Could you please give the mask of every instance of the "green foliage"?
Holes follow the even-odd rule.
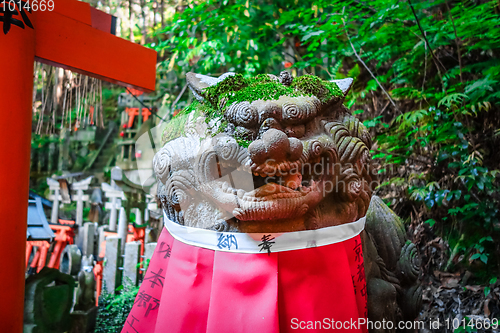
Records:
[[[120,333],[122,330],[128,315],[133,307],[134,301],[140,287],[124,287],[121,291],[119,295],[110,294],[105,289],[99,299],[99,304],[96,324],[95,333]]]
[[[327,80],[352,77],[356,80],[344,104],[354,112],[371,132],[375,143],[372,153],[379,170],[381,185],[376,192],[394,205],[393,209],[405,219],[412,217],[412,223],[427,222],[425,226],[446,239],[464,259],[459,264],[474,268],[497,270],[499,250],[493,245],[500,241],[500,187],[498,178],[500,162],[498,150],[500,127],[499,107],[500,103],[500,11],[498,1],[412,1],[414,14],[409,2],[395,0],[366,2],[345,0],[335,2],[323,0],[285,1],[208,0],[200,3],[189,2],[185,9],[174,14],[159,35],[161,41],[154,46],[166,60],[159,65],[159,77],[175,74],[182,79],[187,71],[219,75],[227,71],[234,71],[246,78],[261,73],[277,74],[286,68],[295,76],[310,73]],[[313,86],[304,88],[312,92]]]
[[[496,144],[493,132],[499,121],[493,110],[497,111],[499,103],[499,87],[500,74],[497,57],[500,41],[499,37],[500,30],[497,4],[490,2],[478,5],[468,2],[456,4],[438,20],[421,12],[425,10],[437,15],[446,3],[440,1],[432,3],[416,3],[415,7],[424,31],[429,33],[430,46],[436,54],[448,48],[454,50],[451,56],[438,56],[444,67],[439,70],[431,57],[419,30],[413,26],[414,37],[410,38],[402,25],[394,23],[385,28],[381,26],[373,35],[367,37],[365,50],[369,49],[370,38],[392,35],[385,31],[390,26],[394,33],[408,36],[397,46],[391,43],[385,48],[391,59],[374,50],[376,66],[384,66],[384,62],[394,58],[392,69],[388,70],[392,77],[391,82],[396,85],[390,93],[399,100],[411,100],[415,106],[387,123],[391,126],[386,129],[379,125],[377,157],[394,170],[404,168],[405,185],[401,186],[398,195],[407,195],[413,205],[430,218],[426,221],[437,232],[447,237],[451,243],[462,235],[466,235],[461,251],[470,262],[479,261],[486,264],[492,259],[493,239],[498,240],[500,228],[499,215],[499,200],[500,190],[497,176],[499,164],[495,152]],[[391,10],[400,20],[415,20],[411,13],[403,8]],[[400,172],[384,173],[390,179],[402,177]],[[456,44],[460,45],[461,54],[457,53]],[[386,187],[390,182],[381,185]]]
[[[32,137],[31,141],[31,145],[32,149],[38,149],[36,148],[42,149],[46,151],[48,151],[49,147],[48,147],[50,143],[54,143],[57,144],[59,143],[59,139],[57,137],[53,136],[43,135],[33,134]]]
[[[102,90],[103,105],[104,113],[105,120],[115,120],[119,116],[118,107],[118,97],[121,93],[125,92],[125,89],[121,87],[109,87],[105,86]]]

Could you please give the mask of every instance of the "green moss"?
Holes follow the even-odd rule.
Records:
[[[204,90],[204,96],[212,106],[212,107],[217,108],[220,97],[225,94],[233,91],[237,91],[242,89],[248,86],[247,80],[240,74],[235,75],[226,77],[223,81],[219,82],[217,85],[209,87]]]
[[[216,129],[210,129],[212,135],[224,132],[228,124],[224,117],[224,113],[227,107],[235,103],[246,101],[251,102],[258,100],[276,100],[285,95],[290,97],[307,96],[316,96],[323,103],[328,103],[342,96],[342,92],[335,83],[329,82],[312,75],[305,75],[295,78],[291,86],[286,86],[272,79],[268,74],[260,74],[252,78],[245,78],[240,74],[227,77],[216,85],[206,88],[203,93],[206,102],[202,103],[195,101],[184,109],[167,124],[162,137],[164,143],[185,135],[185,129],[188,120],[192,112],[196,112],[193,116],[194,119],[204,114],[206,123],[213,121],[221,120]],[[238,144],[244,147],[248,147],[251,141],[236,136]]]
[[[191,113],[194,112],[193,118],[196,118],[200,116],[204,113],[205,106],[196,101],[189,105],[181,111],[168,122],[163,132],[162,139],[163,144],[164,144],[181,136],[185,136],[185,129],[186,125]]]
[[[240,74],[228,77],[216,85],[205,89],[204,95],[212,109],[207,114],[209,119],[222,116],[226,108],[235,102],[262,100],[275,100],[284,95],[295,97],[302,95],[310,96],[314,95],[323,103],[327,103],[342,96],[342,92],[335,83],[325,81],[313,75],[305,75],[295,78],[291,86],[285,86],[274,80],[268,74],[260,74],[253,78],[246,79]]]
[[[175,139],[185,134],[185,127],[189,114],[179,114],[171,119],[168,123],[165,128],[162,136],[162,140],[163,144]]]
[[[239,146],[241,146],[245,148],[248,148],[252,141],[251,140],[247,140],[237,137],[235,139]]]
[[[335,83],[323,80],[316,76],[312,75],[304,75],[294,79],[292,83],[291,87],[307,95],[313,95],[317,97],[323,103],[327,103],[334,99],[338,98],[342,96],[342,92]]]
[[[324,88],[323,81],[319,77],[311,75],[304,75],[294,79],[291,85],[291,87],[304,92],[304,93],[309,94],[315,95],[323,93]]]
[[[225,132],[226,129],[228,125],[228,121],[221,117],[219,119],[220,121],[217,127],[215,128],[209,128],[212,137],[216,136],[218,134]],[[208,123],[209,123],[209,119],[207,118],[204,120]]]
[[[227,77],[216,85],[206,88],[203,93],[206,102],[200,105],[196,102],[197,106],[193,108],[200,111],[205,114],[207,123],[219,119],[221,122],[217,129],[212,131],[213,135],[223,132],[227,127],[227,123],[224,118],[224,113],[231,104],[245,101],[252,102],[256,100],[276,100],[285,95],[290,97],[307,96],[316,96],[321,102],[326,104],[342,96],[342,92],[335,83],[329,82],[312,75],[306,75],[295,78],[291,86],[287,86],[283,85],[266,74],[260,74],[252,78],[245,78],[240,74]],[[174,130],[169,130],[175,135],[184,134],[175,129],[182,124],[180,119],[178,124],[173,124]],[[248,146],[250,141],[241,138],[237,138],[238,143],[242,146]],[[182,112],[188,114],[193,107],[188,107]],[[164,138],[173,137],[170,134]]]
[[[265,74],[258,74],[255,78],[251,78],[247,80],[251,83],[250,84],[266,83],[269,82],[274,82],[269,75]]]
[[[300,93],[289,87],[285,86],[274,80],[266,74],[260,74],[253,78],[245,79],[240,73],[226,78],[215,86],[209,87],[204,90],[204,96],[208,102],[212,109],[207,115],[209,119],[223,115],[224,110],[230,105],[235,102],[249,101],[250,102],[261,99],[264,100],[271,100],[278,99],[281,95],[286,95],[294,97],[301,95]]]
[[[336,83],[328,81],[323,81],[325,85],[325,86],[334,97],[340,98],[344,95],[342,91],[338,86]]]
[[[295,91],[291,88],[274,81],[270,81],[272,82],[260,83],[256,82],[241,90],[227,93],[226,93],[220,97],[227,98],[227,100],[223,110],[235,102],[241,102],[246,101],[251,102],[257,100],[277,100],[281,96],[285,95],[293,97],[297,97],[302,94],[299,92]]]

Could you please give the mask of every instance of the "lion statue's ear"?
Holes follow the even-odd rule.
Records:
[[[351,78],[345,78],[347,79],[333,80],[329,81],[332,82],[336,83],[343,93],[343,94],[345,98],[351,88],[353,83],[353,79]]]
[[[203,90],[208,87],[215,85],[225,79],[226,77],[235,75],[235,72],[228,72],[216,78],[210,76],[188,72],[186,76],[187,83],[197,100],[204,101]]]

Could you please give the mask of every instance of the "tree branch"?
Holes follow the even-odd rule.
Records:
[[[377,78],[362,59],[361,58],[357,52],[355,48],[347,31],[347,30],[344,18],[342,18],[342,20],[347,38],[355,55],[376,82],[381,89],[388,98],[397,111],[401,112],[393,100],[388,93],[381,84]]]
[[[406,26],[414,26],[414,24],[412,21],[408,20],[403,20],[396,18],[386,18],[388,21],[393,22],[397,22],[401,23]],[[363,7],[369,10],[371,13],[376,14],[379,12],[374,8],[362,2],[357,0],[353,0],[353,2],[358,4]]]
[[[182,96],[186,90],[188,86],[188,84],[185,84],[181,91],[177,97],[174,101],[171,106],[171,112],[173,111],[175,106]]]
[[[442,77],[440,66],[442,66],[443,71],[446,71],[446,69],[436,56],[427,39],[424,31],[417,16],[413,6],[411,2],[411,0],[408,0],[409,5],[416,20],[418,26],[420,30],[426,44],[429,49],[436,66],[440,79],[441,79],[443,91],[445,90],[444,87],[444,83]]]
[[[424,43],[425,48],[424,51],[424,74],[422,84],[421,92],[422,96],[423,96],[425,84],[426,79],[427,65],[427,45],[428,44]],[[422,100],[420,100],[420,110],[422,107]]]
[[[462,70],[462,64],[461,53],[459,43],[459,39],[456,28],[451,11],[450,6],[449,8],[448,2],[445,2],[446,6],[448,10],[449,14],[451,20],[455,35],[455,40],[458,56],[459,67],[460,73],[460,82],[463,83]]]

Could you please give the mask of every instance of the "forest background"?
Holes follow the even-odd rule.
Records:
[[[329,80],[350,77],[354,79],[354,85],[344,104],[369,128],[374,139],[372,155],[379,172],[380,185],[376,191],[405,222],[410,236],[420,247],[424,275],[458,276],[462,286],[473,282],[480,285],[485,297],[499,299],[492,291],[497,290],[500,259],[500,154],[499,150],[500,134],[500,0],[431,1],[411,0],[338,0],[241,0],[205,1],[89,0],[92,5],[119,18],[117,35],[158,51],[156,106],[161,117],[175,114],[192,100],[184,75],[189,71],[217,76],[230,70],[248,76],[264,73],[278,74],[285,69],[294,75],[313,74]],[[107,87],[102,94],[111,96],[115,88]],[[111,112],[104,117],[114,117]]]

